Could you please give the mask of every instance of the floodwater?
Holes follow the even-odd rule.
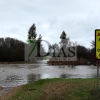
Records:
[[[91,66],[81,65],[74,67],[70,67],[66,65],[58,65],[60,66],[56,65],[52,66],[53,65],[47,65],[45,60],[43,61],[42,61],[36,64],[0,64],[0,86],[5,87],[13,87],[29,83],[30,82],[32,82],[40,79],[51,78],[91,78],[96,77],[97,69],[97,67],[92,65]]]

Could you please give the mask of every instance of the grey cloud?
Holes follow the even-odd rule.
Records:
[[[0,3],[0,27],[1,25],[0,32],[0,36],[11,36],[14,32],[15,36],[25,41],[27,38],[27,34],[30,27],[33,23],[35,23],[37,28],[37,32],[38,36],[40,33],[44,38],[48,37],[48,40],[50,40],[50,42],[55,43],[59,41],[59,37],[61,33],[63,30],[67,33],[70,38],[79,42],[79,44],[82,44],[88,46],[90,42],[94,39],[94,31],[96,28],[100,28],[99,22],[100,23],[99,19],[100,15],[99,16],[100,8],[99,6],[100,2],[99,0],[94,1],[94,0],[70,0],[26,0],[1,0]]]

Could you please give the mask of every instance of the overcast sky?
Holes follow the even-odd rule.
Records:
[[[95,29],[99,29],[100,27],[100,0],[0,0],[0,37],[11,37],[16,38],[20,40],[25,41],[27,40],[28,31],[32,24],[35,23],[36,27],[36,31],[38,35],[41,34],[43,39],[48,41],[52,44],[57,43],[59,43],[60,39],[61,38],[59,38],[63,30],[65,31],[68,37],[70,37],[70,40],[75,41],[77,41],[77,43],[86,47],[91,47],[91,41],[94,40],[94,33]]]

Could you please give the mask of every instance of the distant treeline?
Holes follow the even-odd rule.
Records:
[[[8,37],[6,38],[0,38],[0,62],[5,62],[18,61],[24,61],[24,42],[21,41],[13,38]]]
[[[0,38],[0,62],[4,62],[19,61],[24,61],[24,45],[25,43],[19,40],[12,38],[9,37],[5,38]],[[86,60],[92,63],[95,63],[95,48],[93,40],[92,43],[91,43],[93,47],[92,49],[87,49],[86,47],[79,45],[77,47],[77,56],[80,60],[80,58],[88,59]]]
[[[85,59],[92,64],[95,64],[96,63],[95,54],[95,47],[92,43],[93,46],[92,49],[90,49],[80,45],[77,46],[77,58],[80,58],[78,59],[83,58]]]

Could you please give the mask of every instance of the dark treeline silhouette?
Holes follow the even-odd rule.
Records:
[[[5,62],[20,61],[24,61],[24,45],[25,43],[19,40],[12,38],[9,37],[5,38],[0,38],[0,62]],[[95,64],[96,63],[95,56],[95,43],[93,40],[91,43],[92,49],[89,49],[83,46],[79,45],[77,47],[77,58],[79,59],[84,58],[85,59],[92,64]]]
[[[0,38],[0,62],[5,62],[18,61],[24,61],[24,42],[18,40],[13,38],[8,37],[6,38]]]
[[[92,48],[90,49],[91,48],[87,48],[83,46],[78,45],[77,48],[77,58],[80,58],[78,59],[83,58],[85,59],[92,64],[96,64],[95,51],[95,42],[93,40],[91,43]]]

